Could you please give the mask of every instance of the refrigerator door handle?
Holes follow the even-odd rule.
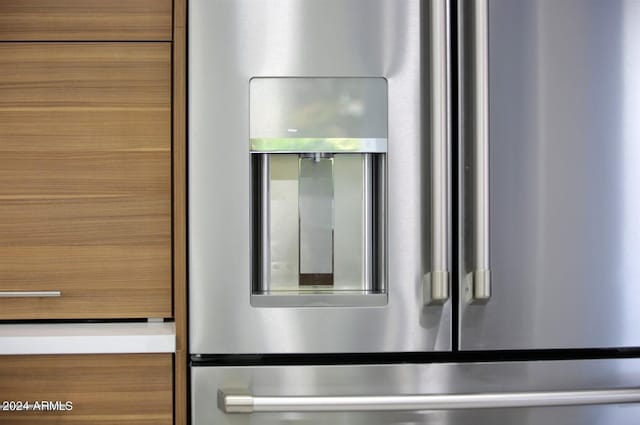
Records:
[[[431,32],[429,48],[429,61],[430,135],[431,191],[430,195],[431,215],[430,225],[431,243],[431,272],[425,275],[423,281],[423,301],[425,305],[445,303],[449,298],[450,275],[448,270],[449,260],[449,228],[450,160],[449,149],[451,137],[450,109],[449,58],[450,45],[449,30],[449,0],[433,0],[429,3],[429,25]]]
[[[448,410],[492,408],[512,408],[611,404],[640,402],[640,387],[620,389],[532,392],[432,395],[388,395],[366,396],[254,396],[241,392],[218,391],[218,408],[226,413],[291,412],[345,412],[368,411],[403,411]]]
[[[469,63],[466,68],[473,70],[469,94],[472,100],[471,118],[473,123],[470,127],[471,154],[473,158],[471,175],[473,195],[471,200],[473,257],[471,270],[465,278],[466,282],[465,292],[467,301],[471,303],[485,303],[491,298],[491,287],[489,229],[489,43],[488,0],[474,0],[469,3],[472,8],[472,40],[469,44],[470,52],[466,52]]]

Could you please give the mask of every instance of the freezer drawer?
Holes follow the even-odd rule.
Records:
[[[640,345],[640,328],[633,324],[640,322],[640,286],[637,279],[640,274],[640,120],[640,0],[601,1],[597,0],[482,0],[462,3],[463,9],[462,90],[464,97],[463,156],[460,166],[464,192],[462,200],[460,293],[472,295],[484,304],[460,300],[460,347],[465,350],[632,347]],[[485,16],[469,6],[475,4],[479,9],[484,2]]]
[[[619,360],[589,360],[497,363],[315,366],[207,367],[192,367],[192,416],[194,425],[305,423],[310,424],[439,424],[463,425],[467,424],[534,425],[584,425],[635,424],[640,416],[640,388],[632,388],[640,382],[640,359]],[[577,401],[596,403],[607,401],[613,404],[573,405],[556,405]],[[524,405],[539,407],[494,407]],[[442,395],[436,398],[421,397],[429,395]],[[441,410],[427,410],[431,405]]]

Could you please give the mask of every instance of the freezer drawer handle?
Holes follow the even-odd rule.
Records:
[[[431,30],[429,59],[430,77],[430,105],[431,185],[430,192],[431,213],[430,228],[432,241],[431,252],[431,272],[423,276],[423,305],[444,304],[449,298],[449,260],[448,256],[449,218],[450,157],[449,150],[451,134],[451,127],[449,109],[450,105],[449,78],[449,1],[429,1],[430,26]]]
[[[535,407],[633,403],[640,402],[640,388],[568,391],[497,393],[436,395],[399,395],[377,396],[253,396],[246,393],[218,391],[218,408],[227,413],[290,412],[333,412],[366,411],[406,411],[496,408]]]
[[[62,295],[61,291],[0,291],[0,298],[34,298],[57,297],[61,297]]]
[[[471,45],[473,52],[469,55],[470,67],[473,71],[471,97],[473,98],[472,139],[473,170],[472,174],[473,184],[473,197],[472,201],[473,217],[473,246],[474,256],[473,271],[467,274],[465,291],[467,301],[476,304],[486,303],[491,297],[490,251],[489,238],[489,89],[488,0],[475,0],[471,2],[473,9],[473,41]]]

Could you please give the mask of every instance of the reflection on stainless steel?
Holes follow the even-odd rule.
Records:
[[[283,78],[287,75],[276,78],[252,78],[250,82],[250,137],[252,145],[256,144],[257,150],[277,147],[277,143],[291,143],[291,137],[295,136],[291,151],[298,152],[302,150],[298,144],[306,140],[312,140],[308,147],[315,150],[331,152],[331,148],[344,150],[360,140],[370,143],[386,142],[388,131],[387,119],[388,103],[387,81],[380,76],[376,78],[360,78],[356,75],[337,78],[328,78],[317,74],[310,78],[303,78],[299,75],[295,78]],[[326,151],[324,143],[317,147],[317,139],[321,137],[333,142]],[[345,147],[339,145],[340,140],[348,141]],[[370,151],[367,146],[361,151]]]

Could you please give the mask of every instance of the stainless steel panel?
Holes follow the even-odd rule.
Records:
[[[640,0],[489,0],[489,87],[490,239],[492,294],[487,305],[468,305],[461,299],[460,346],[464,349],[506,349],[640,346],[640,286],[638,280],[640,269],[640,167]],[[465,213],[460,228],[462,235],[474,220],[469,207],[472,181],[462,175],[467,196],[462,199]],[[472,270],[473,252],[462,250],[462,276]],[[472,90],[471,76],[463,75],[463,88]],[[473,164],[462,161],[460,169],[472,173]],[[467,235],[460,246],[473,246]],[[464,150],[468,151],[470,140],[465,140]]]
[[[620,388],[630,387],[635,389],[622,392],[627,396],[632,393],[637,397],[640,374],[640,359],[621,360],[595,360],[494,363],[374,365],[257,367],[192,367],[192,412],[194,425],[271,424],[293,423],[320,424],[353,424],[530,425],[628,425],[635,424],[640,416],[640,403],[594,406],[557,406],[558,403],[576,402],[575,396],[613,394],[620,394]],[[245,397],[245,411],[252,408],[251,395],[258,397],[258,408],[277,408],[276,404],[283,397],[290,397],[296,408],[309,397],[339,397],[333,401],[357,402],[374,397],[386,402],[389,395],[398,400],[418,394],[436,398],[441,395],[443,403],[452,399],[477,402],[476,398],[498,404],[500,399],[486,396],[495,393],[502,394],[502,400],[519,403],[529,400],[517,395],[522,393],[549,407],[501,408],[473,408],[461,410],[441,409],[421,410],[410,404],[400,411],[367,411],[371,406],[362,406],[362,411],[330,411],[332,406],[321,404],[322,412],[310,411],[228,414],[217,406],[218,390],[235,390],[240,394],[244,391],[250,394]]]
[[[450,305],[422,307],[422,277],[430,271],[429,190],[429,167],[424,167],[429,149],[428,133],[422,129],[423,103],[420,78],[422,69],[421,47],[422,2],[416,0],[191,0],[189,10],[189,209],[190,349],[192,353],[384,352],[446,350],[450,348]],[[389,301],[383,306],[355,308],[336,307],[286,308],[252,307],[250,303],[251,279],[249,148],[249,80],[255,77],[320,77],[386,78],[388,93],[388,153],[384,161],[387,187],[386,213],[388,233],[383,234],[387,249],[385,284]]]

